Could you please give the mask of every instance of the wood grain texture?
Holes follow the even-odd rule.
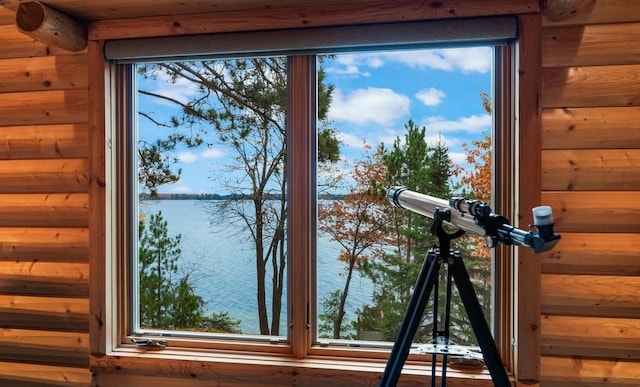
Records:
[[[592,191],[601,190],[605,191],[609,190],[624,191],[640,190],[640,149],[608,149],[604,150],[550,150],[542,152],[542,190]]]
[[[566,355],[570,356],[579,353],[583,356],[618,359],[633,359],[640,360],[640,319],[622,319],[590,317],[542,316],[542,349],[543,355]]]
[[[574,16],[561,21],[552,21],[547,18],[543,18],[543,26],[578,25],[585,25],[630,22],[637,22],[640,18],[640,0],[608,0],[604,1],[592,0],[580,0],[582,4]]]
[[[84,193],[62,194],[0,194],[0,227],[88,227],[88,194]]]
[[[594,191],[574,192],[549,191],[542,193],[542,202],[552,207],[555,221],[555,228],[557,232],[598,233],[640,233],[640,222],[638,222],[638,214],[640,214],[640,192],[636,191],[622,192],[612,191],[592,192]]]
[[[640,106],[640,64],[634,65],[598,66],[546,68],[542,70],[542,79],[544,91],[542,98],[542,108],[551,108],[594,107],[609,107]]]
[[[621,107],[601,108],[596,107],[592,108],[569,108],[543,109],[542,116],[543,135],[542,140],[542,149],[596,149],[640,148],[640,107]]]
[[[542,35],[543,67],[555,67],[634,64],[640,63],[640,23],[621,23],[619,24],[609,24],[565,27],[545,28]]]
[[[519,225],[532,223],[530,208],[540,204],[541,179],[540,168],[541,121],[539,101],[541,92],[540,77],[541,60],[540,51],[541,22],[539,14],[519,15],[519,41],[517,47],[520,60],[518,64],[518,88],[516,92],[519,97],[516,114],[519,118],[518,135],[518,155],[516,176],[527,176],[527,189],[517,189],[516,206],[519,212],[513,224]],[[530,249],[518,249],[515,256],[517,260],[515,284],[517,298],[515,302],[515,322],[516,326],[514,334],[518,344],[515,348],[515,366],[514,373],[517,380],[531,382],[539,380],[540,370],[539,366],[540,348],[539,335],[540,303],[536,295],[540,294],[540,261]]]
[[[85,159],[53,159],[49,160],[0,160],[0,193],[88,193],[89,179],[89,162]]]
[[[88,124],[62,124],[60,125],[43,125],[9,126],[0,127],[0,159],[38,159],[61,158],[87,158],[89,153],[88,146]]]
[[[640,234],[636,233],[568,233],[564,232],[561,240],[553,250],[542,255],[542,272],[550,274],[570,274],[579,275],[586,274],[599,275],[640,276],[640,256],[637,251],[640,244]]]
[[[9,25],[0,25],[0,59],[38,57],[53,55],[58,56],[76,54],[53,46],[49,46],[19,32],[13,23]]]
[[[0,260],[25,261],[29,260],[43,262],[87,262],[89,253],[88,242],[88,228],[46,228],[0,227]]]
[[[7,92],[17,92],[47,90],[87,89],[88,71],[86,55],[68,55],[66,56],[53,56],[26,58],[8,59],[0,60],[0,93]]]
[[[437,2],[421,0],[397,0],[392,2],[386,1],[377,1],[306,6],[302,5],[289,8],[267,8],[238,11],[203,13],[184,15],[158,16],[135,19],[126,18],[95,21],[89,24],[89,39],[94,40],[120,39],[138,37],[168,36],[239,31],[333,26],[337,25],[404,21],[461,17],[472,17],[535,12],[539,10],[539,2],[528,0],[513,1],[507,0],[446,0]]]
[[[87,89],[82,90],[59,90],[28,92],[6,93],[0,94],[0,104],[3,114],[0,118],[0,126],[42,125],[53,124],[79,124],[86,123],[88,119]]]
[[[622,276],[585,275],[579,276],[573,275],[545,274],[542,278],[542,310],[543,314],[567,316],[610,317],[640,319],[640,310],[637,306],[637,301],[640,290],[640,276]]]
[[[53,366],[12,362],[0,361],[0,385],[5,382],[10,386],[45,386],[88,387],[91,385],[91,374],[86,367],[75,367]]]
[[[629,361],[598,359],[562,357],[556,356],[547,356],[542,358],[542,365],[545,372],[542,380],[543,386],[560,387],[595,386],[601,387],[608,386],[637,386],[638,380],[640,380],[640,362],[636,361]]]

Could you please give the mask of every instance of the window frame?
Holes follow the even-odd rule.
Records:
[[[122,345],[117,337],[122,337],[123,325],[120,319],[127,311],[126,295],[122,293],[123,277],[129,275],[120,262],[122,255],[111,242],[123,231],[117,224],[116,207],[107,191],[120,171],[114,167],[111,152],[107,151],[117,139],[115,127],[124,123],[114,119],[117,108],[114,103],[119,81],[116,67],[105,62],[102,56],[102,42],[90,42],[89,53],[91,69],[103,69],[91,81],[93,86],[91,110],[91,125],[98,131],[92,135],[92,194],[91,200],[93,233],[102,229],[103,240],[93,237],[91,242],[92,266],[92,286],[91,302],[93,315],[92,330],[92,353],[102,359],[106,355],[112,361],[108,364],[93,357],[91,364],[92,369],[103,370],[110,368],[115,360],[110,355],[118,356],[122,359],[135,359],[133,368],[152,368],[153,359],[179,360],[187,363],[186,370],[195,367],[192,360],[184,360],[183,355],[197,356],[198,360],[209,362],[223,362],[236,365],[229,367],[228,374],[236,374],[244,370],[253,370],[256,363],[265,362],[265,375],[271,375],[270,366],[289,366],[293,369],[299,369],[303,363],[320,369],[327,366],[324,356],[342,356],[342,360],[331,362],[329,367],[331,375],[354,372],[358,368],[375,379],[384,365],[388,353],[383,351],[366,358],[358,357],[359,351],[352,349],[333,349],[329,352],[323,348],[313,348],[312,330],[306,329],[307,315],[296,308],[299,312],[291,317],[296,330],[295,337],[307,338],[292,343],[290,348],[279,351],[268,350],[268,360],[264,356],[233,353],[241,347],[246,347],[247,343],[238,342],[239,347],[221,341],[219,349],[203,352],[197,342],[185,340],[182,348],[164,352],[159,356],[152,356],[128,345]],[[303,290],[304,298],[309,300],[310,268],[302,265],[295,271],[301,273],[303,277],[291,276],[290,287]],[[517,256],[513,256],[505,262],[499,278],[506,272],[502,287],[511,291],[515,286],[513,273]],[[509,125],[511,133],[515,131],[514,116],[523,109],[511,95],[511,108],[497,119]],[[294,214],[294,208],[298,205],[299,216],[309,216],[308,204],[316,200],[309,194],[297,202],[290,201],[290,217]],[[517,213],[513,203],[519,201],[518,193],[514,192],[510,203],[496,203],[495,208],[511,218]],[[498,344],[501,350],[512,348],[511,343],[515,335],[510,328],[509,333],[499,332]],[[424,373],[424,364],[406,364],[405,371],[417,377]],[[502,144],[516,150],[516,143],[523,141],[513,133]],[[499,163],[507,169],[516,163],[517,155],[514,150],[507,160]],[[516,310],[511,310],[507,319],[509,323],[496,319],[500,325],[514,326]],[[315,140],[308,134],[298,133],[300,143],[312,144]],[[311,112],[301,110],[297,119],[304,123],[313,116]],[[300,179],[312,176],[306,168],[307,164],[297,172]],[[298,65],[309,71],[312,64],[300,59]],[[304,87],[297,91],[305,98],[312,98]],[[219,374],[215,366],[208,365],[206,373]],[[511,349],[508,354],[501,352],[504,360],[513,358]],[[516,79],[514,74],[510,86],[501,86],[513,90]],[[304,253],[309,247],[301,245],[295,248]],[[290,272],[294,270],[294,260],[289,260]],[[103,266],[96,268],[96,255]],[[104,129],[105,137],[100,139],[100,128]],[[311,235],[315,236],[315,231],[310,224]],[[506,361],[508,369],[517,371]],[[304,159],[310,156],[302,154],[299,158]],[[509,66],[515,67],[516,59]],[[297,304],[291,301],[289,308]],[[253,349],[260,353],[259,346]],[[449,377],[457,377],[453,372]],[[100,214],[100,207],[105,211]]]

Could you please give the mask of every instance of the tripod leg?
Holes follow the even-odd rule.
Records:
[[[437,283],[440,264],[438,261],[438,254],[434,252],[430,252],[423,264],[407,309],[398,332],[397,337],[391,352],[379,384],[380,387],[391,387],[396,386],[402,370],[403,366],[410,351],[411,346],[432,290]]]
[[[497,347],[483,313],[479,302],[461,256],[457,254],[453,254],[454,264],[449,266],[449,270],[451,270],[462,301],[475,335],[481,348],[484,360],[491,375],[494,385],[500,387],[512,386],[501,360]]]

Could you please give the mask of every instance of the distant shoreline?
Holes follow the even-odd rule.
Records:
[[[213,193],[202,193],[198,194],[180,193],[160,193],[153,196],[149,194],[140,194],[138,199],[142,201],[145,200],[247,200],[251,198],[243,194],[228,194],[224,195]],[[341,194],[321,194],[317,199],[324,200],[336,200],[341,199],[345,196]],[[266,195],[266,200],[279,200],[281,196],[277,195]]]

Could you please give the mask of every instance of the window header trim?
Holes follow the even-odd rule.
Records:
[[[430,48],[510,44],[517,36],[517,18],[512,16],[420,21],[359,25],[242,32],[114,40],[104,42],[104,54],[106,59],[114,64],[186,60],[286,55],[303,54],[314,54],[380,50],[396,50],[418,48]]]

